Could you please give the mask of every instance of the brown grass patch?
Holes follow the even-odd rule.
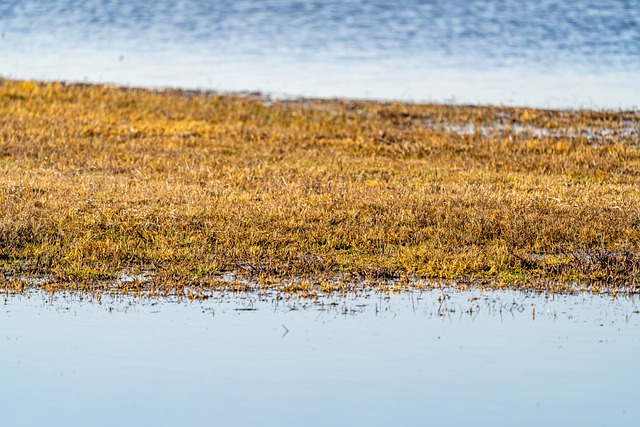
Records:
[[[396,104],[331,100],[271,101],[243,96],[130,89],[93,85],[70,85],[0,80],[0,278],[18,274],[48,275],[65,282],[115,280],[123,269],[154,269],[158,280],[187,281],[215,277],[218,272],[233,270],[266,277],[329,277],[340,271],[364,278],[488,278],[518,286],[538,286],[542,281],[596,283],[635,288],[640,266],[640,187],[639,112],[555,111],[515,108]]]

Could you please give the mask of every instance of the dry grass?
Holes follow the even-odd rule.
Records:
[[[339,272],[362,278],[487,278],[517,286],[535,287],[544,281],[594,283],[636,289],[640,265],[640,179],[639,112],[551,111],[528,109],[308,100],[291,102],[270,101],[244,96],[170,91],[160,92],[89,85],[68,85],[0,80],[0,278],[18,274],[49,275],[59,282],[90,283],[118,278],[121,271],[155,270],[155,280],[176,283],[215,278],[217,273],[230,270],[273,279],[289,277],[330,277]]]

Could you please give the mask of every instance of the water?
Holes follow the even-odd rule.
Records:
[[[279,96],[299,96],[344,97],[468,103],[497,103],[551,107],[639,108],[640,87],[640,2],[633,0],[526,0],[508,3],[499,0],[411,1],[394,2],[370,0],[335,1],[253,0],[184,1],[62,0],[55,2],[40,0],[0,1],[0,74],[7,77],[105,82],[142,86],[173,86],[231,91],[256,90]]]
[[[273,296],[212,294],[214,298],[200,302],[101,298],[100,304],[68,294],[52,297],[42,293],[5,297],[0,309],[0,405],[3,425],[97,425],[195,425],[371,425],[490,425],[501,426],[601,425],[637,426],[640,370],[640,310],[635,299],[588,295],[548,296],[515,292],[445,291],[439,290],[392,295],[336,296],[318,301],[279,300]]]

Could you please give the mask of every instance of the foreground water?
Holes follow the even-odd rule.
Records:
[[[640,311],[635,299],[587,295],[547,296],[515,292],[439,291],[336,296],[314,302],[253,294],[231,295],[213,294],[211,299],[199,302],[102,298],[99,303],[71,295],[51,296],[36,292],[26,296],[6,296],[0,308],[0,403],[3,425],[373,425],[488,425],[501,426],[601,425],[635,426],[640,415],[638,380],[640,376]]]
[[[129,0],[63,1],[23,0],[0,2],[0,74],[6,77],[103,82],[145,86],[173,86],[233,91],[256,90],[280,96],[329,96],[424,101],[574,107],[638,108],[640,96],[640,2],[633,0],[528,0],[509,3],[497,0],[418,1],[336,0],[265,0],[169,1]]]

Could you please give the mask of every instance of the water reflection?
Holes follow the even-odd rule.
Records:
[[[410,293],[332,296],[311,301],[266,294],[215,295],[201,302],[156,300],[102,299],[100,304],[72,295],[7,296],[0,310],[0,363],[3,380],[0,390],[4,419],[11,425],[59,424],[260,425],[457,425],[521,425],[633,425],[639,414],[637,380],[640,369],[635,360],[640,349],[640,316],[636,300],[591,295],[551,296],[513,292],[452,292],[440,290]]]

